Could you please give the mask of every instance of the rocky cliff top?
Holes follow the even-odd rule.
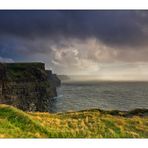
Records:
[[[43,63],[5,63],[1,63],[0,66],[0,73],[1,79],[8,81],[26,81],[24,82],[29,81],[43,81],[48,79],[48,76],[45,70],[45,64]]]

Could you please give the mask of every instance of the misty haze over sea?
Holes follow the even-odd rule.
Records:
[[[101,81],[76,81],[74,82],[70,81],[70,82],[63,83],[58,89],[58,96],[54,102],[53,103],[53,107],[52,112],[56,112],[77,111],[82,110],[94,108],[98,108],[108,110],[131,110],[137,108],[147,108],[148,110],[148,82],[121,82]]]

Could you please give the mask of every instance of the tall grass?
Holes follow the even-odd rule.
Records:
[[[127,112],[111,111],[111,112],[99,110],[89,110],[77,112],[60,113],[54,114],[34,112],[36,113],[26,113],[20,110],[10,106],[6,105],[0,105],[0,137],[3,138],[60,138],[148,138],[148,120],[147,111],[140,110],[135,112]],[[145,115],[143,117],[140,115]]]

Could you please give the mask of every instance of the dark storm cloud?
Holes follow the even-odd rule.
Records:
[[[98,74],[105,79],[110,78],[116,79],[116,74],[121,76],[123,80],[125,74],[130,75],[139,74],[142,79],[147,79],[148,69],[148,47],[148,11],[107,11],[103,10],[95,11],[73,11],[44,11],[14,11],[0,10],[0,62],[18,62],[34,61],[46,63],[46,68],[51,69],[56,73],[67,74]]]
[[[58,41],[59,38],[71,38],[86,39],[92,37],[96,38],[106,44],[116,46],[138,46],[136,45],[142,46],[147,45],[148,31],[147,24],[148,26],[148,12],[146,11],[87,11],[30,11],[16,11],[0,11],[0,36],[18,37],[24,39],[28,40],[28,39],[32,40],[35,38],[50,38],[51,40]]]

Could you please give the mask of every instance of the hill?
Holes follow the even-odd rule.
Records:
[[[50,113],[30,112],[27,113],[8,105],[0,104],[0,137],[3,138],[148,138],[148,110],[143,110],[141,109],[128,112],[112,111],[105,111],[96,109],[76,112],[59,113],[51,114]]]

